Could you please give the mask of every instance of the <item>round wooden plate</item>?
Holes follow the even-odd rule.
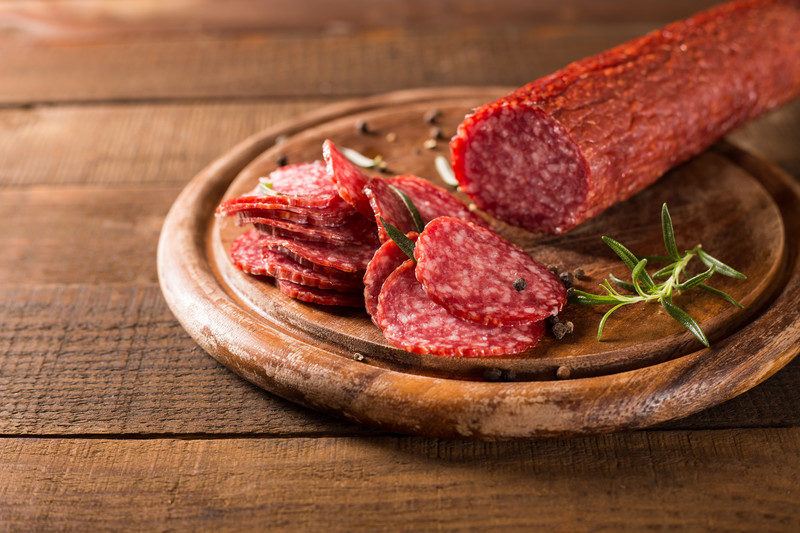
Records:
[[[561,315],[575,324],[575,333],[559,342],[549,337],[529,353],[507,358],[459,359],[412,355],[388,345],[363,311],[309,306],[282,296],[270,282],[242,274],[228,261],[227,248],[242,229],[212,214],[222,199],[252,190],[258,178],[275,168],[281,155],[293,162],[319,159],[322,139],[328,138],[372,156],[381,153],[394,173],[413,173],[439,183],[433,164],[435,154],[448,152],[445,141],[432,150],[422,147],[431,132],[422,117],[433,108],[441,111],[439,126],[448,137],[469,109],[507,92],[505,88],[452,88],[405,91],[329,106],[249,138],[198,174],[180,195],[166,218],[158,248],[158,274],[167,303],[191,336],[216,359],[250,381],[274,393],[306,405],[393,430],[427,435],[496,438],[608,431],[641,427],[684,416],[731,398],[758,384],[791,360],[800,348],[798,241],[800,234],[800,189],[794,180],[773,166],[724,142],[669,173],[652,187],[563,237],[538,236],[495,222],[495,229],[527,250],[536,259],[568,271],[581,267],[590,278],[577,284],[596,293],[596,285],[611,272],[624,277],[625,271],[599,238],[611,234],[643,255],[660,254],[660,203],[669,202],[680,247],[702,243],[707,250],[749,275],[745,282],[715,277],[714,284],[740,300],[746,307],[742,311],[701,292],[678,297],[680,302],[700,323],[713,342],[711,350],[703,347],[655,305],[624,308],[608,322],[602,343],[595,338],[597,323],[605,308],[569,306]],[[372,132],[366,135],[355,130],[357,120],[366,120]]]

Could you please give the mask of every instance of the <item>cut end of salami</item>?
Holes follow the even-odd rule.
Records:
[[[461,187],[477,204],[504,221],[535,231],[564,232],[648,187],[671,168],[702,152],[733,128],[800,95],[800,3],[796,0],[742,0],[727,2],[599,54],[576,62],[550,75],[534,81],[495,102],[485,105],[464,120],[451,143],[454,171]]]
[[[431,299],[459,318],[488,325],[510,325],[542,320],[549,316],[558,314],[566,302],[566,291],[562,283],[543,265],[534,260],[522,250],[486,228],[453,217],[440,217],[429,223],[419,237],[415,247],[415,257],[417,261],[416,276]]]
[[[534,347],[542,336],[544,328],[542,322],[529,323],[524,325],[507,327],[487,326],[459,319],[430,299],[414,275],[414,261],[408,260],[395,270],[386,280],[380,293],[376,316],[376,320],[384,335],[390,343],[412,353],[454,357],[486,357],[518,354]]]
[[[326,139],[323,144],[323,154],[329,178],[335,183],[339,194],[343,199],[363,215],[372,216],[369,200],[364,193],[364,187],[370,182],[371,178],[365,174],[342,154],[331,140]]]
[[[567,132],[556,120],[537,107],[517,102],[504,102],[483,107],[463,121],[451,143],[454,172],[462,190],[472,198],[478,206],[501,220],[529,229],[559,233],[574,226],[586,197],[588,167],[580,151]]]
[[[366,309],[368,313],[377,324],[375,317],[377,309],[379,294],[384,283],[391,273],[409,258],[392,240],[388,240],[377,250],[367,266],[366,272],[363,279],[364,287],[364,297]],[[411,241],[416,241],[418,234],[414,232],[410,232],[406,235]]]

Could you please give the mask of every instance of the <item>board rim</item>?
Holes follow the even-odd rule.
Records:
[[[792,316],[791,300],[800,297],[800,277],[795,250],[787,271],[785,285],[776,298],[741,330],[719,341],[713,350],[700,350],[665,362],[633,370],[581,379],[545,381],[490,383],[408,374],[367,364],[310,345],[302,335],[264,322],[252,310],[244,309],[219,283],[209,262],[208,238],[214,209],[230,183],[246,165],[271,146],[277,136],[296,133],[314,125],[345,114],[389,104],[431,101],[486,94],[487,99],[502,93],[506,88],[455,87],[401,91],[329,105],[251,136],[205,168],[182,191],[165,219],[158,247],[158,275],[164,296],[172,312],[198,344],[224,365],[260,387],[299,403],[395,431],[428,435],[500,438],[598,432],[643,427],[687,415],[731,398],[757,385],[791,360],[799,349],[800,328],[796,309]],[[800,185],[778,168],[726,143],[722,148],[741,167],[764,174],[790,192],[792,202],[800,202]]]

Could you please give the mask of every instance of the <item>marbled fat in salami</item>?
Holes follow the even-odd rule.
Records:
[[[424,224],[440,216],[449,216],[464,219],[479,224],[486,224],[481,218],[469,210],[467,206],[446,190],[422,178],[412,175],[403,175],[387,178],[388,182],[403,191],[412,201],[419,212]]]
[[[237,238],[231,248],[231,257],[237,268],[254,275],[266,275],[304,285],[313,287],[343,291],[359,290],[362,286],[362,280],[355,276],[341,273],[322,272],[300,263],[277,251],[271,250],[265,246],[259,233],[255,229]]]
[[[260,230],[274,234],[319,242],[343,245],[349,245],[355,243],[373,243],[377,242],[375,235],[375,226],[372,221],[359,216],[350,220],[342,226],[330,227],[301,224],[286,220],[249,216],[239,214],[236,221],[240,225],[252,224]]]
[[[351,273],[355,275],[365,270],[378,245],[371,243],[353,243],[346,246],[321,242],[306,241],[282,237],[266,233],[261,233],[260,238],[263,245],[269,249],[278,251],[290,256],[295,260],[316,269],[328,272],[335,271]]]
[[[377,308],[379,295],[383,284],[390,274],[409,258],[392,240],[388,240],[381,245],[367,265],[366,272],[363,278],[364,288],[364,298],[366,310],[375,322],[375,315]],[[406,235],[411,241],[416,241],[418,234],[414,232],[411,232]]]
[[[340,292],[310,287],[279,279],[276,283],[280,291],[291,298],[310,303],[329,306],[358,307],[362,306],[363,302],[361,293],[351,292]]]
[[[328,176],[337,186],[339,195],[359,212],[365,216],[371,216],[372,212],[368,199],[364,193],[364,188],[372,179],[345,157],[330,140],[325,140],[323,144],[323,155],[326,165]]]
[[[383,226],[381,219],[394,226],[402,232],[406,233],[417,229],[411,212],[402,199],[392,188],[388,180],[375,178],[365,187],[364,191],[368,199],[378,227],[378,237],[381,242],[386,242],[389,238]]]
[[[415,246],[416,275],[430,298],[459,318],[488,325],[510,325],[542,320],[559,312],[566,302],[566,291],[560,280],[544,266],[534,260],[522,250],[487,228],[451,217],[440,217],[429,223],[419,237]]]
[[[304,207],[309,208],[340,207],[342,201],[338,194],[336,186],[329,177],[324,163],[319,161],[284,166],[274,171],[267,177],[261,180],[266,184],[270,184],[267,190],[260,185],[253,194],[230,199],[222,203],[217,209],[217,213],[221,215],[232,215],[242,210],[263,208],[268,209],[280,205]],[[272,191],[276,194],[266,194],[268,190]]]
[[[553,74],[533,82],[467,116],[451,142],[453,168],[461,188],[480,207],[501,220],[535,231],[563,233],[652,184],[670,168],[701,152],[734,127],[800,95],[800,2],[796,0],[742,0],[723,4],[592,57],[574,63]]]
[[[386,339],[393,345],[413,353],[443,356],[479,357],[513,355],[526,351],[537,344],[544,331],[542,322],[533,322],[518,326],[505,327],[487,326],[459,319],[430,299],[414,275],[414,263],[409,259],[395,270],[386,280],[380,293],[376,315],[376,320]]]

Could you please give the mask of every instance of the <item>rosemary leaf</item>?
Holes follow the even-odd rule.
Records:
[[[403,191],[393,185],[389,185],[393,192],[399,196],[412,216],[413,221],[417,232],[422,232],[425,227],[420,214],[413,202]]]
[[[737,279],[743,280],[747,279],[745,275],[722,262],[707,253],[699,246],[695,249],[699,259],[708,267],[714,266],[717,272],[725,276]]]
[[[716,269],[713,265],[709,269],[687,280],[682,283],[676,285],[676,288],[682,291],[690,289],[701,284],[705,281],[712,277],[716,270]]]
[[[602,339],[602,334],[606,323],[609,317],[617,310],[628,303],[623,302],[616,305],[606,312],[601,319],[598,327],[597,336],[598,341]]]
[[[627,267],[632,270],[635,268],[639,260],[629,249],[611,237],[603,236],[602,239],[604,243],[616,253]],[[649,274],[645,270],[643,278],[643,283],[648,290],[653,287],[654,283]]]
[[[625,281],[617,277],[613,274],[609,274],[609,279],[616,285],[628,291],[632,292],[636,292],[635,288],[632,284]]]
[[[637,263],[632,272],[632,279],[634,288],[637,293],[641,296],[645,297],[647,296],[641,287],[639,283],[641,278],[643,280],[644,276],[647,275],[645,268],[647,264],[647,259],[642,259]]]
[[[593,305],[614,304],[620,302],[617,297],[610,295],[596,295],[575,289],[571,289],[569,294],[570,302],[586,305]]]
[[[411,240],[397,228],[393,225],[387,222],[381,217],[380,218],[381,224],[384,228],[387,234],[410,259],[415,260],[414,255],[415,243]]]
[[[689,331],[706,347],[710,347],[709,341],[700,327],[694,319],[684,310],[672,303],[670,299],[666,298],[660,301],[662,305],[669,314]]]
[[[661,215],[663,240],[667,251],[669,255],[673,260],[677,261],[681,259],[681,256],[677,248],[672,220],[665,202],[662,206],[662,210]]]

